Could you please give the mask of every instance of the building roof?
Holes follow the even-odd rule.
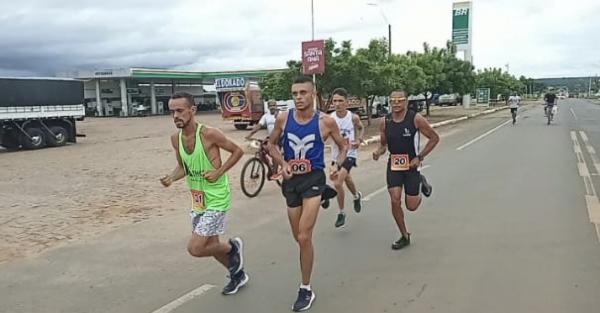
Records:
[[[215,79],[220,78],[242,77],[247,78],[261,78],[271,73],[283,72],[288,69],[243,70],[245,71],[219,71],[211,72],[191,71],[147,68],[120,68],[122,69],[88,70],[61,74],[61,76],[72,77],[82,79],[93,79],[100,78],[104,79],[117,78],[129,78],[146,81],[165,82],[169,82],[173,80],[191,80],[196,81],[200,80],[205,84],[213,84]]]

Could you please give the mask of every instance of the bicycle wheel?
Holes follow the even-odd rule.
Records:
[[[265,178],[265,168],[262,162],[258,158],[254,157],[246,162],[243,167],[240,178],[241,186],[243,193],[248,197],[254,197],[258,195],[262,188],[264,184]]]
[[[547,125],[550,125],[552,118],[552,112],[548,112],[547,117]]]

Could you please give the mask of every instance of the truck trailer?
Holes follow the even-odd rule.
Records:
[[[37,149],[49,146],[61,146],[70,142],[75,143],[77,135],[76,126],[76,121],[83,120],[85,115],[83,82],[71,79],[45,78],[12,78],[0,77],[0,145],[11,150],[22,148],[27,149]]]

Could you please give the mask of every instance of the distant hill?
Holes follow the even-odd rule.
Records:
[[[534,79],[535,83],[542,84],[548,87],[553,87],[558,89],[562,89],[567,88],[571,92],[576,92],[578,91],[583,92],[587,92],[589,87],[589,77],[564,77],[562,78],[548,78]],[[598,79],[597,77],[592,77],[592,86],[594,89],[594,81]]]

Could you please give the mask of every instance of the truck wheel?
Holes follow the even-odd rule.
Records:
[[[15,137],[8,134],[4,134],[2,138],[1,145],[7,149],[11,150],[15,150],[19,148],[20,145],[17,137],[16,139]]]
[[[54,137],[52,134],[48,134],[48,145],[53,147],[66,145],[65,144],[67,143],[68,135],[68,131],[62,126],[52,126],[51,125],[50,130],[54,135]]]
[[[248,126],[248,124],[234,124],[235,128],[239,130],[246,130]]]
[[[22,134],[20,140],[21,144],[27,149],[38,149],[42,148],[46,146],[46,137],[44,133],[41,129],[32,127],[25,130],[32,139],[29,138]]]

